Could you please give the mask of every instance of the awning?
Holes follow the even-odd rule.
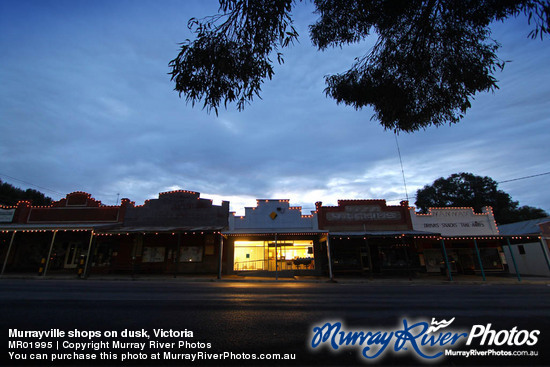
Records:
[[[410,230],[404,231],[356,231],[334,232],[329,232],[329,236],[335,236],[358,237],[395,237],[404,236],[408,237],[413,236],[440,236],[439,233]]]
[[[231,236],[246,235],[284,235],[302,235],[300,236],[309,235],[315,235],[328,234],[328,231],[324,230],[319,230],[308,228],[290,228],[276,229],[270,228],[268,229],[239,229],[223,231],[222,232],[223,235]]]
[[[30,224],[26,223],[25,224],[19,223],[0,224],[0,231],[52,231],[56,230],[61,231],[66,231],[70,230],[74,231],[79,230],[92,230],[97,231],[113,227],[113,224],[75,223],[34,223]]]
[[[119,226],[104,229],[97,232],[104,233],[171,233],[176,233],[181,232],[185,233],[194,232],[216,232],[220,231],[225,227],[217,226],[129,226],[117,225]]]

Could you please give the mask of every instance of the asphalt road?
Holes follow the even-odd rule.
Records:
[[[0,365],[145,365],[344,365],[424,365],[427,361],[419,356],[410,343],[397,352],[395,336],[378,358],[368,360],[361,355],[364,346],[342,347],[335,351],[326,342],[315,349],[311,348],[314,327],[321,327],[327,322],[341,322],[343,330],[392,332],[405,329],[404,323],[426,322],[455,319],[445,331],[471,334],[473,326],[490,324],[495,333],[506,330],[497,337],[506,343],[501,346],[480,346],[481,336],[470,346],[465,346],[465,337],[451,349],[467,351],[473,347],[477,350],[516,351],[538,352],[538,356],[522,357],[493,356],[463,357],[443,356],[435,360],[435,365],[550,365],[550,287],[545,285],[392,285],[274,282],[205,282],[24,280],[2,279],[0,283],[0,302],[2,355]],[[514,329],[519,342],[535,329],[536,345],[516,347],[503,340]],[[65,336],[53,335],[9,335],[10,329],[22,331],[62,331]],[[268,352],[297,359],[278,360],[252,359],[253,355],[264,358]],[[147,336],[122,337],[124,330],[146,332]],[[195,361],[169,359],[165,352],[174,357],[184,358],[201,357]],[[449,348],[448,344],[428,350],[431,354]],[[115,348],[114,341],[137,343]],[[105,332],[117,332],[117,338],[107,338]],[[100,337],[82,334],[84,332],[100,332]],[[153,335],[160,329],[165,331],[164,337]],[[140,352],[142,359],[121,360],[124,354],[127,358],[138,358]],[[158,341],[166,344],[151,346],[150,341]],[[51,362],[52,354],[64,359]],[[76,360],[75,358],[91,358],[92,353],[96,359]],[[38,357],[51,358],[47,360],[30,359]],[[80,337],[73,337],[69,334],[81,333]],[[15,345],[16,341],[32,343]],[[152,360],[157,352],[160,360]],[[211,360],[217,355],[225,359]],[[101,341],[111,343],[99,345]]]

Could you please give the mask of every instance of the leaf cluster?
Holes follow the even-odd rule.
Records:
[[[292,25],[291,11],[294,1],[290,0],[271,1],[267,0],[254,1],[220,0],[219,14],[199,20],[192,17],[188,24],[189,29],[197,35],[195,41],[187,40],[182,44],[178,56],[170,62],[171,78],[176,84],[175,89],[194,105],[196,101],[204,100],[203,108],[215,110],[216,114],[221,103],[226,107],[229,102],[236,102],[238,109],[242,110],[247,102],[258,96],[264,79],[271,79],[274,73],[270,55],[275,51],[277,55],[277,62],[284,63],[283,55],[278,50],[287,46],[297,40],[298,34]]]
[[[494,73],[505,65],[496,55],[500,44],[491,38],[490,23],[525,13],[534,28],[528,36],[536,38],[550,33],[550,0],[314,0],[318,21],[310,27],[310,38],[319,50],[360,42],[369,36],[378,37],[374,47],[358,57],[347,72],[326,76],[326,95],[341,103],[360,109],[370,105],[374,110],[373,119],[389,130],[411,132],[433,125],[456,124],[471,106],[471,101],[478,92],[492,91],[498,88]],[[180,53],[170,63],[172,80],[176,83],[175,89],[190,102],[204,101],[203,109],[218,111],[219,105],[235,102],[240,111],[259,94],[263,80],[272,78],[274,71],[270,55],[275,52],[279,63],[284,61],[279,50],[296,41],[298,35],[292,24],[293,0],[220,0],[219,14],[199,20],[191,19],[188,26],[196,35],[196,39],[182,43]]]
[[[468,0],[435,1],[397,0],[348,1],[343,4],[336,0],[317,0],[316,5],[321,16],[319,21],[310,27],[312,41],[321,50],[329,46],[340,46],[362,40],[374,32],[379,38],[371,51],[358,59],[347,72],[326,77],[326,94],[337,101],[360,109],[366,106],[372,106],[375,113],[373,117],[385,128],[410,132],[429,126],[457,123],[471,106],[471,101],[476,93],[497,89],[497,81],[493,75],[495,70],[503,67],[504,63],[496,54],[499,44],[490,37],[489,23],[528,11],[533,19],[538,19],[536,30],[532,35],[548,33],[548,2],[497,0],[488,1]]]
[[[36,190],[32,189],[23,190],[0,180],[0,204],[7,206],[12,206],[16,205],[18,201],[28,201],[32,202],[36,206],[41,206],[50,205],[52,201],[51,197],[47,197],[42,193]]]

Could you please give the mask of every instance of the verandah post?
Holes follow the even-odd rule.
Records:
[[[10,252],[11,252],[12,244],[13,244],[15,235],[17,231],[14,230],[14,231],[11,237],[10,244],[9,244],[5,259],[0,276],[3,275],[6,267]]]
[[[45,269],[44,267],[43,277],[45,277],[47,272],[51,255],[51,254],[56,236],[57,232],[57,230],[55,230],[54,229],[52,238],[51,243],[49,250],[48,255],[46,262]]]
[[[512,258],[513,263],[516,273],[519,282],[520,280],[521,282],[521,278],[515,259],[515,257],[512,250],[510,243],[509,238],[506,238],[506,240],[510,254]]]
[[[451,281],[453,281],[451,269],[449,263],[447,254],[445,246],[445,243],[443,239],[441,239],[440,242],[442,246],[447,270],[448,272],[450,282]]]
[[[478,248],[477,241],[474,237],[474,245],[476,252],[479,264],[481,270],[482,278],[483,276],[483,281],[486,281],[486,277],[484,271],[482,261],[480,255],[479,249]]]

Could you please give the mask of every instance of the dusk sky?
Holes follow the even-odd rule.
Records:
[[[0,0],[0,179],[19,187],[36,189],[57,200],[74,191],[85,191],[108,206],[117,204],[117,197],[128,198],[139,204],[161,192],[179,189],[198,191],[205,198],[230,201],[232,210],[242,214],[244,206],[255,206],[255,199],[290,199],[291,206],[301,205],[307,214],[318,200],[333,206],[338,199],[385,199],[393,205],[406,198],[394,133],[385,130],[372,118],[371,108],[356,111],[324,96],[324,76],[347,71],[356,57],[364,54],[375,41],[374,36],[363,44],[321,52],[311,45],[307,27],[317,19],[311,2],[296,3],[295,26],[300,34],[300,42],[284,50],[285,64],[276,66],[274,80],[264,82],[262,96],[239,113],[233,105],[209,115],[200,105],[193,107],[178,96],[170,79],[168,63],[179,53],[178,43],[193,37],[187,28],[188,19],[217,13],[218,1],[148,1]],[[438,178],[461,172],[491,177],[498,182],[534,175],[538,177],[500,183],[499,187],[522,204],[550,210],[550,148],[550,39],[532,40],[527,37],[531,27],[524,16],[493,25],[493,37],[501,43],[499,58],[509,61],[502,72],[495,72],[501,88],[492,93],[478,94],[465,118],[458,125],[427,128],[423,131],[398,136],[410,202],[414,205],[416,190]]]

